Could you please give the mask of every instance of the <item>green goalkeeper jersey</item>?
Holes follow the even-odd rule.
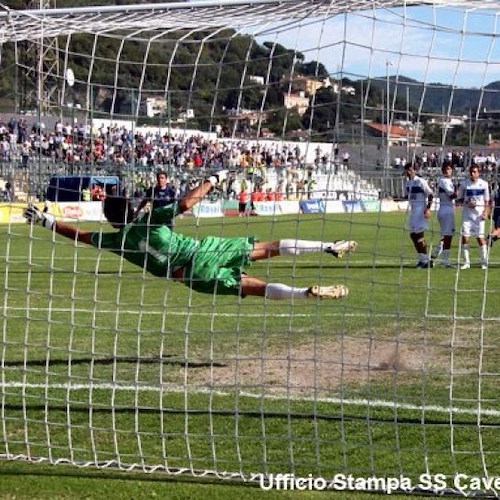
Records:
[[[158,208],[126,225],[118,231],[110,233],[94,232],[92,236],[92,245],[98,248],[109,250],[121,256],[132,263],[145,269],[153,275],[161,277],[171,277],[172,272],[183,267],[190,262],[199,244],[198,240],[172,231],[167,225],[178,214],[178,206],[176,202],[166,206]]]

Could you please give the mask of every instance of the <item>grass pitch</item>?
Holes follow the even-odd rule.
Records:
[[[113,255],[52,236],[44,229],[20,225],[0,226],[3,288],[2,321],[2,456],[10,458],[48,459],[50,463],[70,463],[112,470],[116,468],[178,473],[225,472],[246,477],[257,472],[331,477],[340,472],[356,476],[411,477],[416,481],[421,473],[482,476],[499,469],[498,400],[500,249],[492,247],[489,269],[414,269],[416,255],[404,226],[404,214],[341,214],[270,218],[180,219],[176,229],[190,235],[255,235],[261,240],[285,238],[358,240],[358,252],[339,261],[328,255],[307,254],[295,259],[286,256],[253,264],[247,272],[270,281],[300,285],[344,283],[351,291],[344,301],[271,302],[256,298],[215,297],[192,292],[184,286],[149,276]],[[436,220],[426,239],[435,244],[439,239]],[[180,499],[195,485],[179,485]],[[471,242],[471,256],[479,257],[475,242]],[[21,462],[7,465],[26,472]],[[451,256],[458,257],[457,238]]]

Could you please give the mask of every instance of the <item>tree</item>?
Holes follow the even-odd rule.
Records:
[[[322,63],[314,61],[309,62],[300,64],[298,70],[302,74],[308,76],[313,76],[322,79],[329,77],[329,74],[326,68]]]
[[[304,128],[302,119],[297,110],[295,109],[289,109],[279,108],[268,113],[268,119],[266,123],[267,128],[272,132],[280,136],[289,132],[299,130]]]
[[[336,95],[331,87],[321,88],[317,90],[314,97],[311,101],[314,107],[314,109],[310,107],[308,109],[303,117],[303,122],[308,125],[309,128],[319,132],[325,132],[332,129],[335,125],[336,115]]]

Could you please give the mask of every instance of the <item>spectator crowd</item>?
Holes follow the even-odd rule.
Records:
[[[83,174],[92,172],[119,173],[129,194],[141,197],[154,185],[157,171],[166,171],[177,196],[181,196],[205,174],[227,168],[231,173],[224,187],[224,196],[236,200],[241,190],[263,192],[266,199],[290,199],[315,197],[316,174],[338,174],[353,167],[348,147],[341,149],[337,143],[321,145],[278,141],[255,141],[239,139],[217,138],[215,134],[194,133],[185,137],[184,131],[167,133],[158,128],[132,128],[123,124],[102,124],[91,129],[90,125],[71,120],[56,120],[51,128],[37,121],[29,125],[26,117],[13,117],[0,123],[0,164],[15,165],[26,170],[41,157],[48,174]],[[415,155],[415,164],[419,174],[428,175],[438,171],[443,160],[450,161],[456,173],[465,172],[471,162],[478,165],[483,173],[497,174],[498,162],[493,152],[472,154],[467,149],[442,152],[424,150]],[[394,170],[402,168],[408,159],[396,155],[391,159]],[[270,192],[266,180],[271,172],[276,180]]]

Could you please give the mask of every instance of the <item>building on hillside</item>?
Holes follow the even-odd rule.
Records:
[[[490,109],[492,110],[483,109],[483,111],[479,113],[478,117],[478,121],[479,121],[487,125],[488,128],[500,128],[500,109]]]
[[[304,115],[309,107],[309,98],[305,96],[305,92],[302,91],[297,94],[289,93],[283,93],[284,107],[287,109],[296,109],[299,115]]]
[[[279,84],[285,87],[290,86],[292,93],[298,93],[302,92],[310,96],[315,94],[319,89],[324,88],[333,87],[329,76],[324,79],[313,78],[306,76],[297,75],[293,77],[283,77]]]
[[[404,146],[408,145],[417,146],[422,146],[422,134],[414,128],[394,124],[389,127],[385,124],[368,121],[364,125],[366,133],[374,137],[387,138],[388,136],[388,144],[391,146]]]
[[[468,119],[468,116],[444,116],[440,117],[435,117],[428,120],[427,125],[435,125],[440,126],[444,130],[450,130],[456,127],[460,127],[465,125]]]
[[[265,81],[263,76],[253,75],[251,75],[247,78],[251,81],[259,85],[264,85]]]
[[[332,87],[335,94],[337,94],[341,92],[348,95],[352,95],[352,96],[356,95],[356,91],[354,87],[352,86],[341,86],[340,87],[339,82],[335,82]]]
[[[162,96],[153,96],[145,98],[146,116],[152,117],[164,114],[167,108],[167,99]]]
[[[232,109],[227,112],[229,119],[234,122],[240,122],[240,125],[244,124],[245,125],[251,127],[267,121],[267,113],[259,111],[247,109]]]
[[[185,110],[184,110],[179,113],[178,122],[184,122],[187,120],[195,118],[195,114],[194,109],[190,108],[189,108]]]

